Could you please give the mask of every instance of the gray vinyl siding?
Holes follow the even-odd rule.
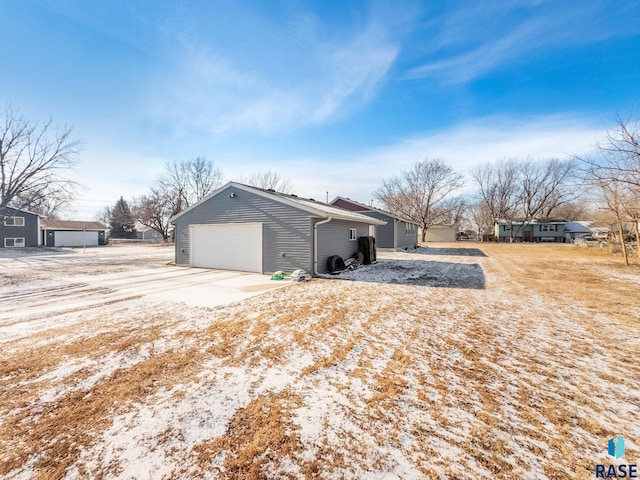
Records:
[[[394,218],[376,211],[358,211],[357,213],[380,220],[388,222],[384,225],[376,225],[375,234],[377,248],[394,248]]]
[[[376,248],[393,249],[417,246],[418,241],[417,226],[416,224],[413,234],[407,234],[406,228],[408,223],[387,214],[377,211],[363,210],[356,212],[388,223],[384,225],[376,225]]]
[[[189,236],[189,225],[202,224],[263,223],[263,273],[270,273],[280,270],[290,273],[297,268],[312,272],[312,231],[310,214],[274,200],[230,186],[213,197],[187,212],[175,220],[175,240],[176,264],[190,265]],[[228,196],[233,192],[234,198]]]
[[[396,236],[396,243],[395,248],[412,248],[416,246],[418,242],[418,226],[413,224],[409,224],[406,222],[401,220],[395,222]],[[411,227],[410,233],[407,233],[407,226]]]
[[[369,225],[365,223],[350,222],[346,221],[332,220],[331,222],[323,224],[317,226],[318,257],[317,273],[327,273],[327,261],[330,256],[338,255],[344,259],[352,257],[357,251],[358,244],[357,238],[369,235]],[[356,228],[357,232],[355,241],[349,241],[349,228]],[[381,227],[377,225],[377,229]]]
[[[0,248],[4,248],[6,238],[25,238],[25,247],[37,247],[39,244],[39,228],[38,215],[8,207],[0,209]],[[6,226],[4,223],[6,217],[14,217],[24,217],[24,226]]]

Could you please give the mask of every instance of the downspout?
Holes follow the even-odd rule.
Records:
[[[398,220],[394,218],[393,223],[393,246],[392,246],[394,250],[397,248],[397,231],[399,220]]]
[[[319,275],[317,270],[318,258],[318,252],[317,243],[318,231],[317,226],[328,223],[333,219],[329,215],[326,219],[321,221],[314,224],[314,246],[313,244],[314,251],[313,275],[317,276]]]

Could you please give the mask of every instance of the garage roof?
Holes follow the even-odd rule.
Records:
[[[76,221],[56,220],[46,219],[41,221],[41,227],[44,228],[58,230],[107,230],[106,226],[100,222],[91,221],[91,222]]]
[[[338,196],[329,203],[334,204],[338,200],[342,200],[350,203],[356,206],[362,207],[360,211],[367,211],[376,212],[396,219],[404,222],[412,224],[417,225],[417,223],[405,217],[398,215],[392,213],[387,211],[363,204],[345,197]]]
[[[302,210],[319,217],[324,218],[330,217],[334,219],[351,221],[370,224],[371,225],[383,225],[387,223],[374,218],[310,199],[301,198],[295,195],[290,195],[276,192],[272,190],[266,190],[250,186],[235,182],[229,182],[200,201],[176,215],[170,219],[172,223],[181,216],[196,207],[214,197],[223,191],[230,187],[235,188],[266,197]]]

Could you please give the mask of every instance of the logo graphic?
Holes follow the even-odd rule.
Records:
[[[608,440],[608,454],[616,459],[620,458],[624,455],[625,449],[625,443],[623,438],[617,435],[616,436]]]
[[[619,463],[621,464],[595,464],[595,478],[621,478],[638,479],[638,464]],[[608,440],[608,455],[617,460],[621,458],[625,453],[625,440],[617,434],[614,437]]]

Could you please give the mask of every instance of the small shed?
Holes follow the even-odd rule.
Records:
[[[106,235],[107,227],[100,222],[90,221],[92,222],[59,220],[48,220],[41,220],[42,244],[48,247],[76,247],[106,245]]]
[[[175,226],[175,260],[177,265],[206,268],[264,273],[279,271],[291,272],[297,269],[302,269],[312,274],[327,273],[327,260],[334,254],[346,259],[358,251],[358,237],[369,236],[371,227],[386,224],[383,221],[312,200],[262,189],[235,182],[229,182],[199,202],[170,219]]]
[[[456,230],[455,225],[447,224],[440,224],[438,225],[433,225],[428,228],[426,232],[425,241],[430,242],[456,242]]]
[[[398,250],[417,247],[418,241],[418,225],[414,222],[401,216],[354,201],[348,198],[338,196],[330,203],[332,205],[385,221],[386,225],[378,226],[375,230],[376,244],[378,248],[388,250]]]
[[[36,247],[40,245],[40,238],[39,234],[40,222],[40,216],[36,213],[8,206],[0,209],[0,248],[11,248]]]
[[[155,243],[159,243],[164,241],[164,237],[162,233],[157,230],[153,228],[147,227],[136,228],[136,237],[144,242]]]

